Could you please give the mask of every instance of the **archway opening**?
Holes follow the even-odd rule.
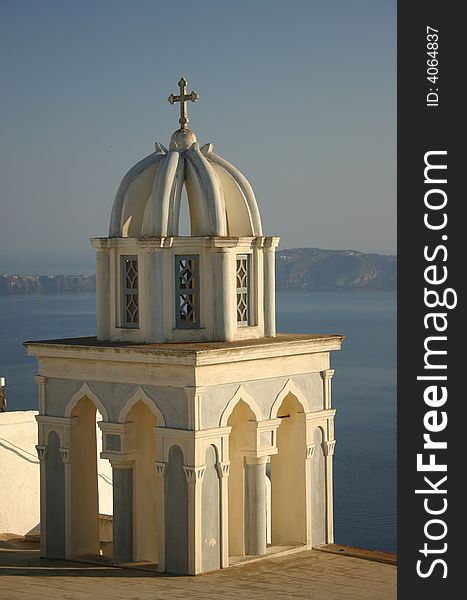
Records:
[[[284,399],[278,411],[277,416],[281,421],[277,431],[277,445],[278,453],[272,456],[270,462],[271,494],[271,542],[273,546],[290,546],[307,543],[307,509],[306,502],[307,498],[306,427],[302,405],[293,394],[289,393]]]
[[[73,409],[70,416],[76,419],[70,431],[71,473],[71,556],[77,556],[89,555],[96,556],[100,555],[99,505],[97,419],[97,410],[93,402],[86,396],[79,400]],[[99,412],[99,420],[103,419]]]
[[[190,208],[187,191],[185,185],[182,186],[180,201],[180,207],[178,229],[178,236],[189,236],[193,235],[192,230],[192,222]]]
[[[156,511],[157,481],[155,470],[156,453],[154,428],[159,425],[155,415],[143,401],[139,400],[134,405],[126,416],[125,423],[131,423],[129,434],[132,441],[132,449],[134,453],[133,481],[133,561],[157,563],[158,557],[157,515]]]
[[[56,431],[52,431],[48,434],[47,443],[46,478],[46,556],[50,558],[65,558],[65,483],[64,466],[60,452],[60,438]]]
[[[97,459],[98,508],[99,518],[99,529],[100,553],[107,556],[112,556],[112,536],[113,504],[113,492],[112,469],[110,461],[100,457],[102,450],[102,433],[99,427],[99,423],[103,421],[103,417],[100,411],[96,408],[96,437]]]
[[[240,400],[235,407],[226,424],[232,428],[229,437],[229,451],[230,467],[228,489],[228,502],[229,510],[228,523],[229,557],[240,557],[246,555],[245,530],[246,526],[245,519],[245,455],[255,447],[255,430],[253,426],[256,421],[255,414],[244,401]]]

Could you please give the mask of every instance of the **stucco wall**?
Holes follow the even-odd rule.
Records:
[[[187,424],[186,397],[183,388],[169,387],[164,387],[145,385],[144,391],[157,405],[164,415],[167,427],[186,428]],[[120,413],[125,403],[138,389],[138,385],[89,380],[86,382],[99,398],[108,412],[110,421],[118,423]],[[62,417],[66,407],[72,397],[83,385],[83,380],[61,379],[49,378],[46,385],[47,403],[47,415]]]
[[[290,379],[297,388],[309,402],[309,410],[313,411],[322,410],[323,406],[323,386],[321,377],[319,373],[311,373],[304,375],[298,375],[248,381],[243,382],[242,386],[246,393],[253,397],[261,412],[260,419],[269,419],[271,407],[276,397]],[[239,383],[233,383],[206,387],[200,411],[201,428],[218,427],[221,415],[227,403],[239,387]]]
[[[40,506],[39,487],[40,469],[35,446],[37,442],[37,423],[35,419],[38,411],[14,411],[0,414],[0,533],[13,533],[21,535],[26,534],[38,525],[40,520]],[[99,501],[99,512],[105,514],[112,514],[112,473],[109,461],[99,459],[98,463]],[[97,440],[99,453],[101,449],[100,431]]]
[[[40,519],[39,514],[39,463],[36,452],[35,446],[37,438],[37,424],[35,419],[36,411],[16,411],[12,412],[0,413],[0,533],[6,532],[24,535],[38,525]]]

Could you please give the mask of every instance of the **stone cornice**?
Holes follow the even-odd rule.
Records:
[[[161,248],[184,247],[200,246],[207,248],[234,248],[238,246],[245,247],[254,247],[270,249],[274,249],[278,245],[280,238],[273,236],[251,236],[243,237],[203,236],[149,236],[147,237],[132,238],[120,237],[103,237],[91,238],[91,244],[95,249],[100,251],[112,248],[130,246],[135,246],[143,248],[147,250]]]
[[[97,342],[95,338],[83,338],[24,342],[27,354],[39,358],[75,359],[160,364],[167,364],[193,366],[202,366],[270,358],[311,354],[340,350],[344,337],[340,335],[282,334],[274,338],[228,342],[145,344],[133,344],[122,342]]]

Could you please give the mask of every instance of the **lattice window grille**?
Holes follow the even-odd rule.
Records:
[[[199,327],[199,259],[198,255],[189,255],[185,256],[176,256],[175,272],[176,284],[176,324],[177,328],[195,328]]]
[[[237,325],[246,326],[250,324],[250,312],[249,269],[250,259],[249,255],[237,255],[236,262],[236,292],[237,302],[236,306],[237,320]]]
[[[138,260],[136,256],[123,256],[122,259],[123,297],[123,322],[125,327],[132,328],[139,328],[139,306],[138,283]]]

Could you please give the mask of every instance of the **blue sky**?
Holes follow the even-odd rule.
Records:
[[[395,0],[220,1],[79,0],[0,0],[0,63],[2,87],[0,98],[0,272],[93,271],[94,257],[88,238],[107,234],[113,198],[122,177],[134,163],[151,152],[157,140],[166,146],[172,132],[178,128],[178,110],[166,101],[181,75],[188,77],[190,89],[200,92],[200,101],[190,107],[190,125],[201,143],[213,142],[216,151],[242,170],[253,185],[260,207],[265,233],[282,236],[281,248],[307,246],[393,253],[396,247],[396,13]]]

